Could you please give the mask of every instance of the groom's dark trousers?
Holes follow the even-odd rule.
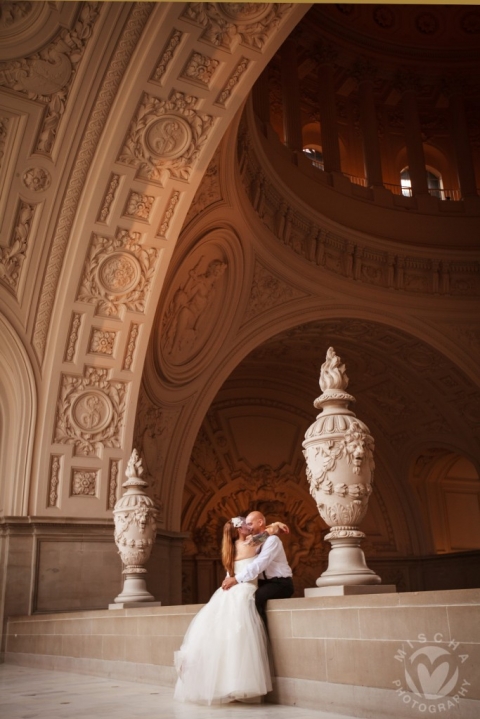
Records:
[[[275,599],[288,598],[292,596],[294,592],[294,587],[292,577],[276,577],[269,579],[258,579],[258,587],[255,594],[255,603],[258,612],[268,630],[266,611],[266,604],[269,599]]]

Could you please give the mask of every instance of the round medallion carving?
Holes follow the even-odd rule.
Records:
[[[384,5],[380,5],[375,7],[373,11],[373,15],[375,23],[380,27],[384,29],[389,29],[393,27],[395,23],[395,14],[389,6]]]
[[[461,27],[464,32],[470,34],[480,34],[480,11],[476,10],[472,10],[462,15],[461,22]]]
[[[192,133],[189,124],[181,117],[174,115],[165,115],[150,126],[146,133],[145,140],[150,151],[159,158],[172,159],[179,157],[185,152],[192,140]]]
[[[96,433],[106,428],[112,419],[113,411],[113,407],[108,397],[103,392],[92,390],[81,393],[72,405],[71,414],[73,422],[78,426],[81,431],[86,432]]]
[[[40,192],[48,189],[51,183],[51,177],[46,169],[38,167],[34,167],[27,169],[22,178],[23,183],[26,188],[35,192]]]
[[[269,5],[266,3],[218,3],[218,8],[225,17],[234,22],[255,22],[262,18],[269,10]]]
[[[439,25],[438,21],[436,17],[433,13],[429,12],[423,12],[418,14],[416,18],[416,27],[419,32],[426,35],[433,35],[438,31]]]
[[[98,277],[101,284],[110,294],[123,294],[131,290],[139,281],[141,272],[139,264],[135,257],[127,253],[117,252],[106,257],[99,266]]]

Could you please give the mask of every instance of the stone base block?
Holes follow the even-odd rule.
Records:
[[[149,608],[154,607],[161,606],[161,602],[150,601],[148,602],[128,602],[112,603],[108,605],[108,610],[113,610],[133,608]]]
[[[396,585],[338,585],[336,586],[329,586],[310,588],[306,588],[304,591],[305,597],[338,596],[345,596],[365,594],[373,594],[396,593]]]

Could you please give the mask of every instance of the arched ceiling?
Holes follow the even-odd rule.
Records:
[[[377,444],[393,453],[406,471],[409,458],[423,445],[442,443],[476,460],[480,441],[480,392],[453,363],[426,343],[392,327],[368,321],[350,319],[312,322],[281,333],[265,342],[247,356],[232,373],[214,400],[213,406],[240,387],[245,394],[261,394],[270,388],[277,400],[295,407],[303,416],[314,418],[313,400],[319,395],[318,378],[327,348],[332,345],[345,363],[350,380],[349,390],[357,400],[354,410],[376,436]]]

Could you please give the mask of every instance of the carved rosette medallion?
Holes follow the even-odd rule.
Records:
[[[126,253],[117,252],[111,255],[103,260],[99,266],[98,271],[98,280],[108,293],[121,295],[132,289],[138,283],[141,272],[139,264],[135,257]]]
[[[218,3],[210,2],[200,3],[188,3],[183,15],[184,18],[204,28],[202,36],[204,40],[218,47],[231,48],[234,43],[240,43],[257,50],[262,50],[274,30],[292,6],[287,3]]]
[[[122,163],[135,167],[138,175],[159,182],[162,186],[168,178],[188,180],[195,162],[214,124],[213,116],[200,113],[195,109],[198,98],[173,90],[168,100],[162,100],[145,93],[142,102],[136,116],[131,124],[122,150],[118,159]]]
[[[152,248],[146,248],[140,244],[140,233],[120,230],[114,238],[105,238],[94,235],[77,299],[96,305],[96,314],[107,316],[118,316],[122,309],[137,312],[144,312],[146,301],[159,250]]]
[[[35,192],[41,192],[47,190],[51,183],[51,177],[48,171],[40,167],[34,167],[26,170],[22,178],[22,182],[26,188]]]
[[[57,412],[54,442],[74,445],[76,456],[99,456],[102,448],[109,447],[119,448],[120,446],[126,399],[126,383],[108,379],[108,370],[87,366],[84,377],[63,375],[59,399],[57,405]]]
[[[317,585],[360,584],[375,584],[381,582],[380,578],[368,569],[359,542],[365,536],[358,526],[366,514],[369,497],[372,491],[374,464],[373,456],[374,442],[367,426],[357,418],[347,405],[355,399],[345,391],[349,383],[345,368],[333,348],[329,348],[325,361],[321,368],[320,383],[322,394],[313,405],[321,411],[316,420],[307,430],[303,444],[310,491],[316,502],[321,517],[331,529],[325,538],[331,541],[333,548],[329,558],[329,568],[317,581]]]

